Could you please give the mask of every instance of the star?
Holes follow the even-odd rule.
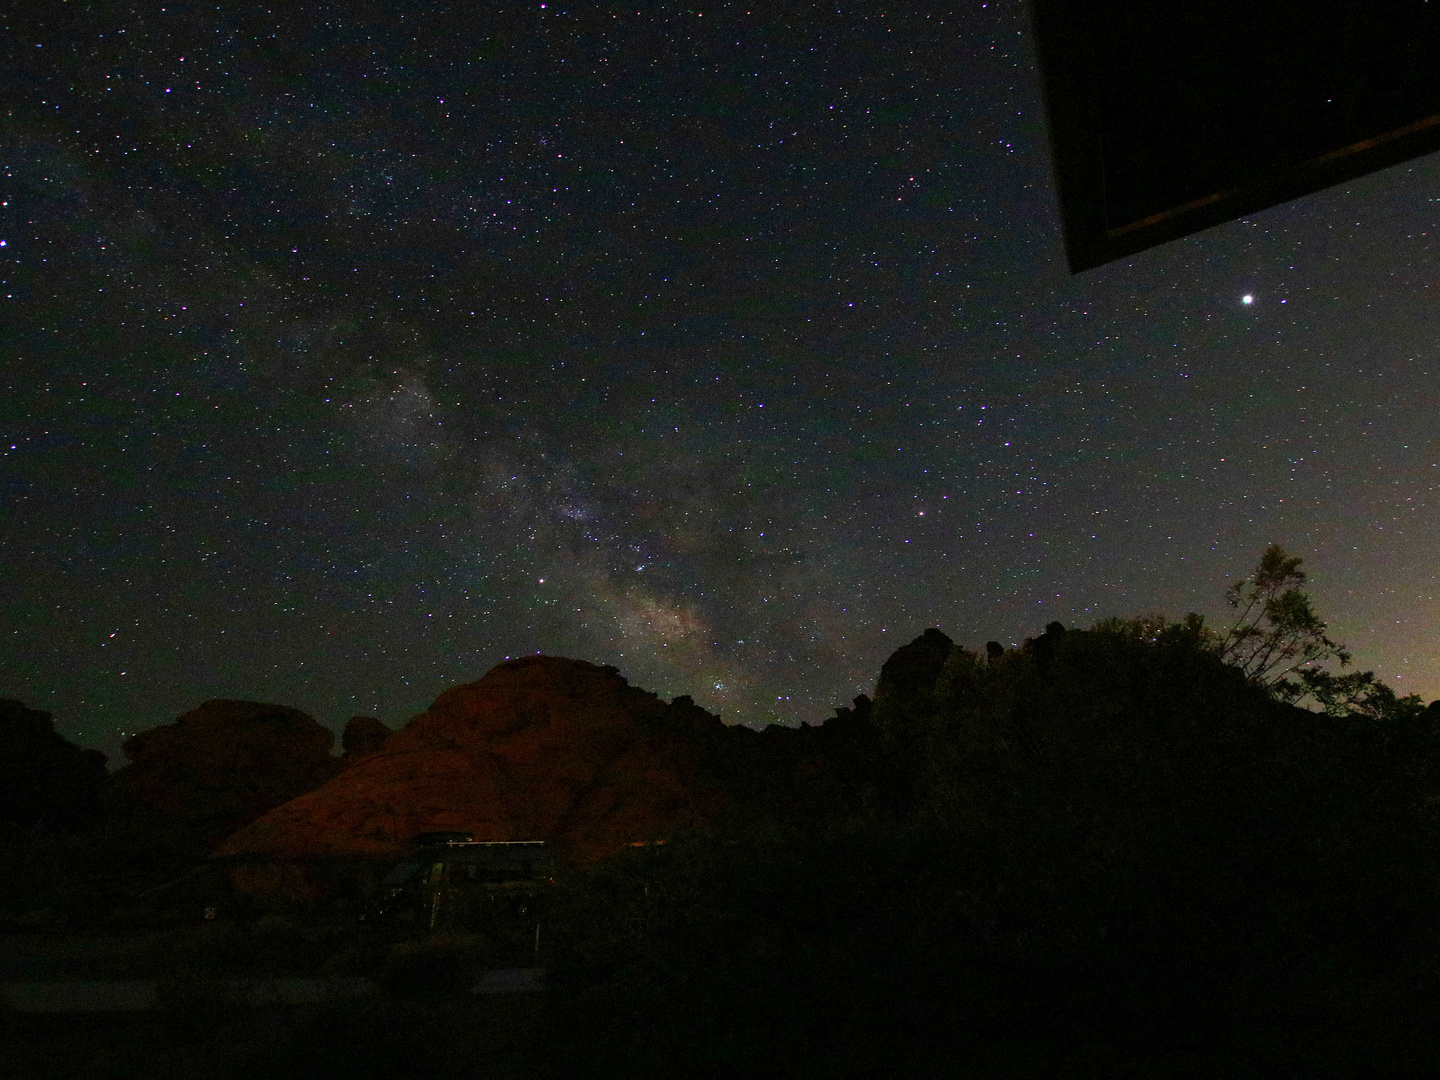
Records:
[[[1244,572],[1268,541],[1309,549],[1307,567],[1334,577],[1324,612],[1343,626],[1349,596],[1387,597],[1357,662],[1386,671],[1406,656],[1405,689],[1440,698],[1440,652],[1410,628],[1436,623],[1434,589],[1395,590],[1396,567],[1434,564],[1434,530],[1394,528],[1425,513],[1434,363],[1421,351],[1439,247],[1424,170],[1391,170],[1364,185],[1377,216],[1357,230],[1359,192],[1318,194],[1266,214],[1265,232],[1239,221],[1072,279],[1036,202],[1054,196],[1034,65],[1020,53],[971,70],[934,45],[924,19],[802,23],[790,12],[705,14],[725,31],[703,39],[660,14],[553,10],[537,25],[486,7],[455,34],[420,0],[393,0],[384,19],[341,24],[301,4],[280,23],[261,6],[156,30],[206,92],[168,76],[119,77],[151,54],[126,32],[75,41],[74,78],[24,80],[27,133],[0,186],[0,270],[9,366],[38,376],[8,379],[0,539],[0,683],[117,755],[122,724],[156,724],[207,698],[250,696],[339,721],[342,701],[400,721],[504,657],[542,652],[619,665],[634,685],[722,710],[726,722],[816,722],[873,685],[891,642],[943,621],[967,647],[1038,634],[1037,602],[1074,627],[1159,606],[1225,616],[1225,576]],[[256,55],[257,81],[226,77],[229,36],[297,38],[333,58],[373,49],[373,70]],[[994,4],[955,32],[978,57],[1029,34],[1017,7]],[[1237,274],[1275,286],[1274,311],[1250,324],[1220,317]],[[943,150],[1025,123],[984,154]],[[791,114],[829,119],[763,146]],[[1350,301],[1384,281],[1384,305],[1363,318]],[[774,70],[766,40],[810,41]],[[1387,453],[1353,416],[1385,415]],[[145,188],[132,183],[136,154],[156,159]],[[1352,506],[1343,493],[1364,488],[1383,509]],[[135,138],[107,127],[119,115],[135,119]],[[1304,410],[1277,404],[1302,386]],[[914,78],[887,78],[899,55]]]

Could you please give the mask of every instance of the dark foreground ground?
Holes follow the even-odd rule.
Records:
[[[145,987],[153,1007],[120,1011],[33,1012],[6,1004],[13,994],[0,995],[0,1078],[50,1078],[247,1078],[449,1078],[534,1075],[545,1007],[543,993],[470,993],[479,981],[464,938],[436,938],[428,942],[355,939],[355,934],[276,921],[267,930],[210,924],[131,935],[0,935],[0,985],[55,988],[81,981],[116,987]],[[247,981],[364,984],[366,993],[288,1005],[258,1004],[238,993],[235,984]]]
[[[424,998],[387,996],[300,1006],[245,1008],[200,992],[165,1009],[141,1013],[5,1016],[0,1075],[33,1080],[145,1080],[199,1078],[263,1080],[294,1077],[298,1080],[406,1078],[508,1077],[533,1075],[534,1046],[544,1012],[541,994]]]
[[[900,1017],[888,1046],[846,1024],[821,1031],[814,1010],[797,1001],[792,1016],[760,1038],[775,1045],[740,1051],[756,1038],[756,1030],[726,1030],[734,1015],[687,1016],[683,1027],[713,1045],[709,1051],[661,1046],[674,1038],[657,1015],[625,1017],[627,1028],[651,1028],[654,1038],[618,1050],[611,1031],[577,1032],[575,1003],[560,992],[475,994],[469,972],[458,977],[451,960],[465,949],[463,939],[381,943],[364,954],[344,950],[302,974],[361,968],[375,989],[366,996],[282,1006],[247,1004],[228,988],[237,969],[253,976],[261,938],[246,935],[251,964],[214,964],[226,927],[126,937],[14,936],[0,938],[0,982],[147,977],[157,985],[157,1007],[146,1011],[38,1014],[0,1008],[0,1077],[33,1080],[169,1080],[173,1078],[457,1080],[492,1077],[696,1076],[1155,1077],[1174,1078],[1436,1076],[1435,1038],[1440,1019],[1426,1002],[1400,1000],[1380,984],[1296,985],[1248,1015],[1219,1018],[1199,999],[1192,1012],[1156,1017],[1133,992],[1105,994],[1088,1011],[1009,1008],[1003,1011],[1029,1020],[957,1030],[944,1047],[919,1045]],[[956,1021],[988,1012],[986,1001],[951,1001]],[[687,1064],[682,1073],[663,1066],[676,1056]],[[774,1072],[755,1071],[768,1058]]]
[[[571,1054],[559,1064],[547,1055],[547,1010],[544,994],[409,997],[389,995],[303,1006],[243,1008],[200,992],[163,1010],[143,1013],[5,1017],[0,1075],[31,1080],[145,1080],[193,1078],[395,1080],[611,1075],[611,1071],[591,1072]],[[1169,1033],[1159,1036],[1169,1046],[1147,1046],[1143,1033],[1121,1045],[1074,1028],[1033,1031],[977,1041],[937,1064],[933,1058],[918,1070],[881,1071],[856,1061],[854,1070],[835,1058],[833,1045],[808,1067],[793,1063],[777,1076],[1116,1077],[1213,1078],[1407,1076],[1435,1075],[1401,1044],[1359,1046],[1342,1030],[1315,1017],[1293,1016],[1278,1029],[1255,1031],[1219,1045],[1198,1038],[1182,1049]],[[1303,1064],[1294,1057],[1296,1042],[1308,1044]]]

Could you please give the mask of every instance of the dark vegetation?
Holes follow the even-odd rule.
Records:
[[[1199,618],[1110,620],[1085,631],[1053,625],[1018,649],[970,652],[930,629],[884,664],[873,700],[862,696],[818,729],[768,732],[740,756],[699,748],[707,768],[737,796],[731,811],[712,825],[562,876],[553,900],[551,974],[542,1009],[476,1043],[477,1022],[448,1033],[431,1025],[408,1059],[357,1004],[291,1023],[269,1060],[278,1074],[301,1067],[306,1045],[347,1045],[347,1075],[477,1076],[500,1072],[568,1076],[1329,1076],[1430,1074],[1440,1062],[1440,704],[1398,697],[1369,673],[1346,673],[1349,658],[1309,607],[1298,562],[1274,547],[1231,597],[1236,622],[1214,633]],[[342,914],[267,911],[215,926],[177,925],[170,933],[172,967],[204,971],[254,963],[271,940],[275,968],[302,954],[313,971],[396,973],[408,962],[438,973],[425,988],[399,988],[400,1011],[430,992],[431,1018],[458,1007],[442,974],[464,943],[395,943],[345,936]],[[26,859],[71,860],[87,836],[18,837],[26,822],[8,809],[7,884]],[[436,1048],[448,1038],[468,1042],[459,1056]],[[68,903],[93,888],[75,878]],[[11,917],[26,908],[6,886]]]
[[[551,1067],[557,1075],[1088,1075],[1345,1075],[1434,1071],[1440,1003],[1435,907],[1440,874],[1440,705],[1398,698],[1369,673],[1336,674],[1349,660],[1311,610],[1297,561],[1272,547],[1249,580],[1231,593],[1236,625],[1213,634],[1199,618],[1113,620],[1081,632],[1054,625],[1019,649],[970,653],[931,629],[886,662],[875,693],[829,722],[828,770],[800,795],[760,770],[744,815],[664,847],[631,852],[566,889],[569,947],[553,965]]]

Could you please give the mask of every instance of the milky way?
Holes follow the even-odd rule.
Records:
[[[871,9],[459,7],[402,2],[371,8],[49,5],[10,19],[13,107],[0,130],[3,169],[0,693],[52,711],[63,734],[115,754],[121,737],[217,696],[296,705],[335,728],[356,712],[397,724],[506,656],[542,651],[607,663],[661,695],[689,694],[730,722],[817,722],[870,686],[886,654],[931,624],[972,646],[1144,610],[1223,616],[1222,592],[1273,541],[1302,556],[1332,633],[1400,691],[1440,697],[1440,404],[1436,306],[1440,162],[1432,156],[1074,278],[1065,271],[1029,29],[1017,3]]]

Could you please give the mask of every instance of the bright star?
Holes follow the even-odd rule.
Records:
[[[1254,299],[1252,294],[1247,294],[1242,297],[1242,303],[1246,305],[1252,304]]]

